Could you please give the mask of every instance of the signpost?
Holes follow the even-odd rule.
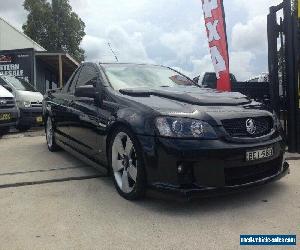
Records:
[[[0,73],[1,75],[5,75],[14,76],[18,78],[23,79],[27,82],[32,84],[33,76],[32,78],[33,66],[33,51],[31,50],[24,50],[20,51],[16,50],[14,51],[0,51]]]

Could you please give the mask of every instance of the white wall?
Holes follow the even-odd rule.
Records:
[[[24,34],[20,31],[8,23],[3,19],[0,16],[0,50],[12,50],[16,49],[33,48],[37,51],[45,51],[45,49]]]

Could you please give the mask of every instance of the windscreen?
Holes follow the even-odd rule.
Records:
[[[103,66],[110,83],[115,90],[125,89],[132,88],[145,88],[154,89],[164,87],[189,86],[196,85],[193,81],[175,71],[165,67],[160,66],[144,65],[131,65],[105,64],[101,66]]]
[[[23,91],[27,91],[36,92],[38,91],[29,83],[24,80],[16,78],[17,77],[7,76],[1,76],[2,79],[10,85],[12,85],[15,89]]]

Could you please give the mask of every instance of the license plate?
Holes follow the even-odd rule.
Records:
[[[42,123],[43,122],[43,118],[40,116],[41,117],[36,117],[36,122],[38,123]]]
[[[11,120],[11,114],[9,113],[2,113],[4,114],[0,114],[0,121],[7,121]]]
[[[267,158],[271,157],[275,154],[274,153],[273,147],[269,147],[264,149],[252,151],[246,152],[246,161],[252,161]]]

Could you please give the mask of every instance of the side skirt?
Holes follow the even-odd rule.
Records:
[[[82,154],[78,152],[69,146],[65,143],[58,139],[56,141],[57,145],[64,149],[66,151],[74,156],[80,160],[95,168],[99,170],[102,174],[107,175],[109,174],[107,168],[93,161]]]

